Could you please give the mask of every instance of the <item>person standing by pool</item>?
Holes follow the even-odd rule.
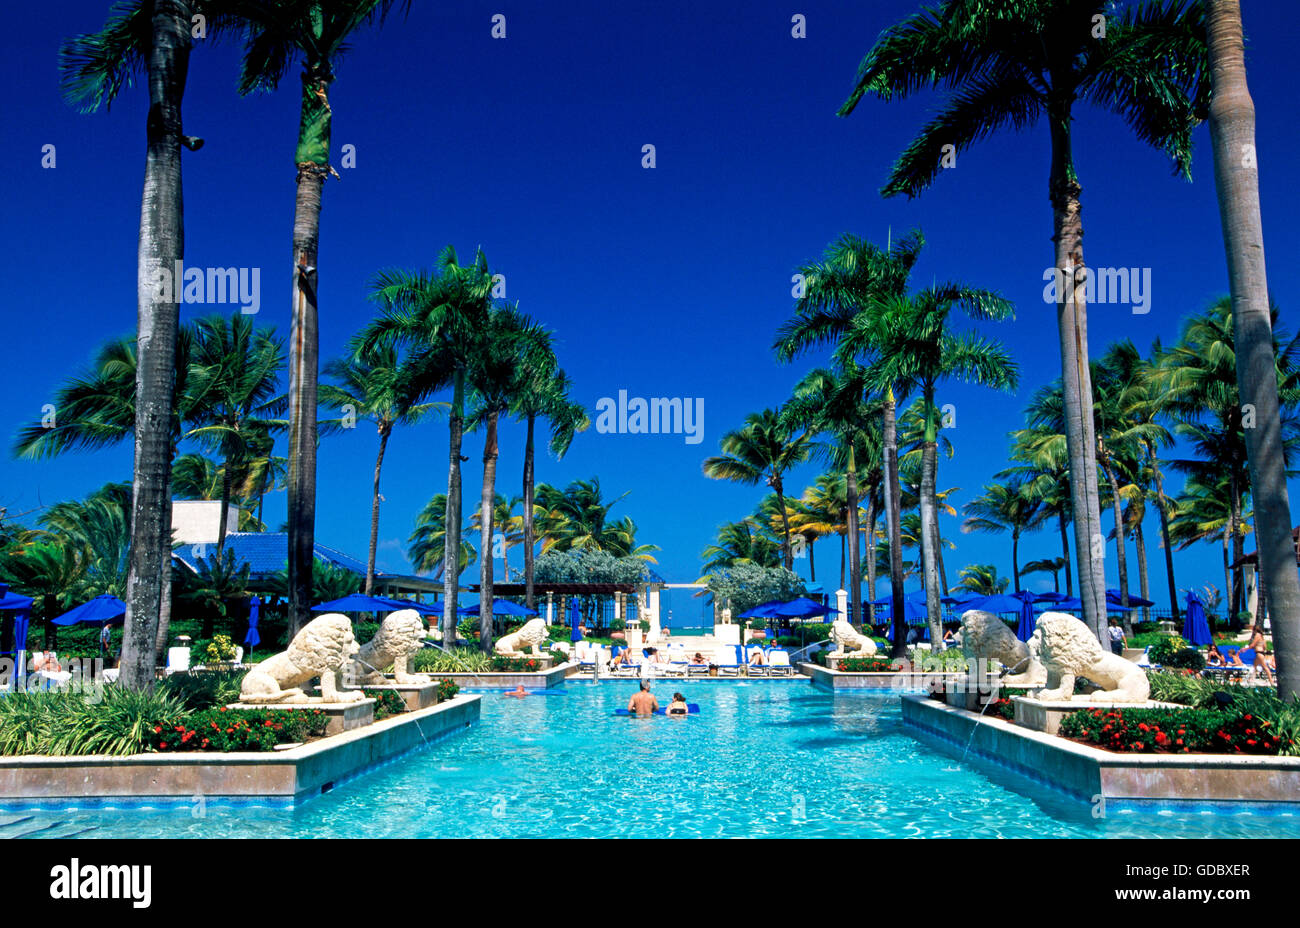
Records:
[[[1247,647],[1254,652],[1253,664],[1249,678],[1252,682],[1257,672],[1262,669],[1269,686],[1274,685],[1274,679],[1270,668],[1266,660],[1264,652],[1266,641],[1262,626],[1256,625],[1252,629],[1251,637]]]
[[[1111,618],[1108,630],[1111,652],[1122,657],[1126,642],[1123,629],[1120,625],[1118,620]]]
[[[638,692],[634,694],[630,700],[627,708],[628,712],[638,716],[652,715],[659,707],[656,699],[651,692],[649,681],[642,680]]]

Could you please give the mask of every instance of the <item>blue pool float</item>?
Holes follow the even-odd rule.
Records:
[[[687,703],[688,714],[698,714],[700,711],[699,704]],[[629,716],[634,715],[628,709],[615,709],[614,714],[618,716]],[[661,707],[653,713],[657,715],[665,715],[666,711],[665,707]]]

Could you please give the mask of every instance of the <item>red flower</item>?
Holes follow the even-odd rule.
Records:
[[[159,724],[159,726],[155,726],[154,730],[156,734],[160,734],[162,730],[162,728]]]

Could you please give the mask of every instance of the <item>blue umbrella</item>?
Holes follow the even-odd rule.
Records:
[[[355,593],[335,600],[313,606],[311,611],[318,612],[341,612],[345,613],[372,612],[390,612],[402,609],[415,608],[414,604],[410,604],[397,600],[379,596],[369,596],[359,593]]]
[[[579,634],[579,639],[581,637],[577,630],[581,624],[581,617],[580,608],[577,597],[570,598],[570,616],[571,636],[571,641],[574,634]]]
[[[534,616],[538,614],[536,610],[505,600],[494,600],[492,605],[493,615],[528,616]],[[479,603],[472,603],[457,610],[458,614],[470,616],[479,614]]]
[[[103,624],[123,617],[126,610],[126,604],[115,596],[105,594],[94,598],[53,619],[54,625],[67,626],[82,623]]]
[[[10,592],[8,586],[0,583],[0,611],[11,611],[15,613],[15,651],[26,651],[26,640],[29,626],[30,612],[34,602],[32,598]]]
[[[1108,606],[1111,607],[1108,611],[1113,611],[1116,609],[1123,609],[1121,594],[1118,589],[1106,589],[1106,598]],[[1129,593],[1128,600],[1130,609],[1135,607],[1146,606],[1153,606],[1155,603]]]
[[[1207,645],[1213,642],[1203,605],[1195,593],[1189,590],[1186,600],[1187,605],[1186,616],[1183,628],[1182,635],[1193,646]]]
[[[838,611],[806,597],[801,597],[794,600],[774,606],[771,615],[776,616],[803,618],[824,616],[834,613],[838,615]]]
[[[260,636],[257,630],[261,600],[256,596],[252,596],[250,603],[250,608],[248,622],[248,629],[244,641],[244,643],[250,651],[260,643]]]
[[[737,618],[769,618],[776,617],[781,614],[775,611],[778,607],[784,605],[783,601],[776,600],[763,603],[739,614]]]

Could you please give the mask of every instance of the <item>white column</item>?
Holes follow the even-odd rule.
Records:
[[[849,619],[848,612],[848,592],[843,589],[836,590],[836,607],[840,613],[840,618]]]
[[[554,624],[554,609],[553,594],[552,590],[547,592],[546,615],[546,624],[550,625]]]
[[[651,623],[651,637],[657,641],[661,636],[661,631],[662,622],[660,614],[659,590],[649,590],[646,600],[648,601],[644,611],[644,617]]]

